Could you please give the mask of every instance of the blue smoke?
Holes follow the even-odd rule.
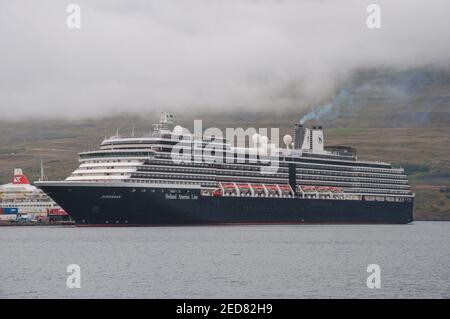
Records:
[[[342,88],[334,98],[328,104],[314,107],[306,114],[300,119],[299,124],[303,124],[308,121],[315,120],[320,120],[322,117],[330,115],[336,106],[337,106],[345,100],[346,100],[349,94],[346,88]]]

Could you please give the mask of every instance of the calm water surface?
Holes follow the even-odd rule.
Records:
[[[0,298],[237,298],[332,298],[347,297],[370,298],[450,298],[450,222],[416,222],[410,225],[291,226],[163,227],[125,228],[29,227],[0,227]],[[381,289],[369,289],[366,285],[367,274],[366,269],[369,264],[378,264],[381,268]],[[81,268],[81,289],[68,289],[66,285],[68,264],[78,264]]]

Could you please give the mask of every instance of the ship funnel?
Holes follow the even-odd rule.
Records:
[[[24,174],[23,175],[22,169],[17,169],[17,167],[14,171],[13,184],[30,184],[28,180]]]
[[[304,126],[301,124],[295,124],[294,129],[294,149],[301,149],[302,147],[303,142],[304,138]]]

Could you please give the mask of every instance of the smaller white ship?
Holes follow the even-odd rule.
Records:
[[[0,185],[0,221],[15,220],[24,220],[37,221],[40,219],[48,219],[49,216],[57,216],[66,215],[59,205],[58,205],[40,189],[31,184],[25,175],[23,174],[22,169],[16,168],[14,171],[13,179],[11,183]],[[42,174],[41,179],[44,179]]]

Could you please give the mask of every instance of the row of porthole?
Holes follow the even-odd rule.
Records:
[[[87,222],[84,218],[82,221],[83,224],[88,223],[88,220]],[[120,222],[121,221],[117,220],[116,219],[115,224],[120,224]],[[107,220],[103,223],[107,224],[111,223]],[[122,223],[127,224],[128,224],[128,220],[126,220]]]
[[[115,224],[120,224],[120,222],[121,221],[117,220],[116,219]],[[107,219],[107,221],[105,221],[105,224],[109,224],[110,223]],[[128,224],[128,221],[126,220],[125,219],[124,224]]]

